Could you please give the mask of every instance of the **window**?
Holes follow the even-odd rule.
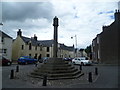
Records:
[[[38,58],[39,59],[41,59],[41,55],[42,57],[41,53]]]
[[[42,47],[40,47],[40,51],[42,51]]]
[[[32,49],[31,42],[29,45],[29,50],[31,50]]]
[[[97,37],[97,44],[99,44],[99,37]]]
[[[5,55],[7,53],[7,49],[0,49],[0,53],[4,53]]]
[[[47,57],[50,57],[49,53],[48,55],[47,53]]]
[[[100,52],[98,48],[98,59],[100,59]]]
[[[47,47],[47,52],[49,52],[49,47]]]
[[[23,50],[24,49],[24,45],[23,44],[21,49]]]
[[[0,53],[2,53],[2,49],[0,49]]]
[[[1,42],[4,42],[4,37],[2,37]]]
[[[37,46],[35,46],[35,50],[37,50]]]
[[[7,49],[3,49],[3,53],[6,53],[7,51]]]
[[[93,41],[93,46],[95,46],[95,41]]]
[[[31,56],[31,54],[28,55]]]

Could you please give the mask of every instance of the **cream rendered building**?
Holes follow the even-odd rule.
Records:
[[[19,28],[19,31],[17,33],[17,37],[13,42],[13,46],[11,47],[13,47],[12,51],[13,55],[12,53],[12,59],[16,61],[19,57],[24,56],[31,56],[38,59],[38,58],[47,57],[53,57],[53,40],[37,40],[37,37],[34,35],[35,36],[30,38],[22,36],[22,32]],[[74,57],[74,47],[68,47],[63,44],[58,44],[59,49],[58,50],[58,57],[63,57],[61,58],[68,57]]]
[[[67,46],[63,44],[59,44],[58,52],[58,56],[63,58],[67,57],[68,58],[74,58],[75,56],[74,50],[74,46]]]

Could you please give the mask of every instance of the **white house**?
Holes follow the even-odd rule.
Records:
[[[0,29],[0,55],[5,57],[11,60],[12,52],[12,39],[13,41],[12,37],[11,37],[2,31]]]

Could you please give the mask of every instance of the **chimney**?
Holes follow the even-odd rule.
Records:
[[[115,21],[120,21],[120,11],[119,10],[115,10],[115,15],[114,13],[115,19]]]
[[[18,29],[17,36],[21,36],[20,37],[22,36],[22,32],[21,29]]]

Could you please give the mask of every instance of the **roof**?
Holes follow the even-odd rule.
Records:
[[[48,46],[49,47],[50,45],[51,47],[54,42],[54,40],[42,40],[40,41],[39,39],[38,44],[45,46]]]
[[[67,46],[63,44],[60,44],[60,48],[66,50],[73,51],[74,49],[74,47],[72,46]]]
[[[30,40],[33,46],[37,46],[41,45],[45,47],[51,47],[53,45],[54,41],[55,40],[37,40],[37,42],[34,38],[30,38],[22,36],[20,37],[22,38],[24,42],[28,44],[28,43]],[[74,47],[72,46],[67,46],[63,44],[60,44],[60,48],[66,50],[73,51],[74,49]]]
[[[0,36],[12,39],[12,37],[11,37],[2,31],[0,29]]]
[[[25,43],[28,43],[30,40],[30,38],[22,36],[21,38],[22,38]]]
[[[21,37],[25,43],[28,43],[30,40],[33,46],[40,45],[48,47],[52,46],[53,42],[53,40],[37,40],[37,42],[34,38],[30,38],[22,36]]]

